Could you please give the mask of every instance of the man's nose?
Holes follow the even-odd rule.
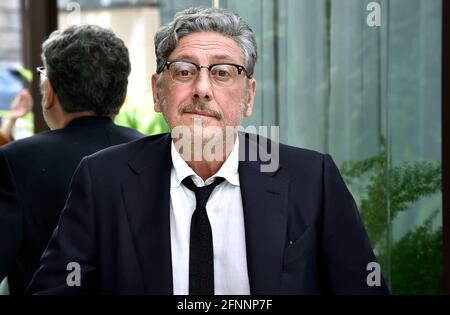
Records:
[[[199,100],[206,100],[208,101],[212,99],[212,84],[210,80],[209,72],[207,68],[203,68],[199,69],[198,75],[194,83],[193,96],[195,98]]]

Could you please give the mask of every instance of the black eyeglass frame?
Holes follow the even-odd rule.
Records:
[[[195,63],[189,61],[183,60],[174,60],[170,61],[167,61],[162,68],[158,73],[159,74],[165,69],[169,70],[171,64],[175,63],[180,62],[186,63],[194,65],[197,69],[197,71],[201,71],[199,70],[203,68],[207,68],[209,73],[213,67],[223,65],[227,65],[236,67],[238,71],[238,75],[242,75],[241,74],[243,70],[246,74],[246,77],[251,80],[252,76],[248,74],[248,72],[244,66],[242,65],[235,64],[231,63],[219,63],[208,65],[210,66],[204,65],[199,65]]]
[[[49,79],[44,66],[39,66],[41,67],[37,67],[36,70],[39,73],[43,75]],[[55,86],[52,84],[51,84],[53,89],[55,93],[56,95],[57,93]]]
[[[45,67],[43,66],[39,66],[41,67],[37,67],[36,70],[37,72],[47,77],[47,75],[45,71]]]

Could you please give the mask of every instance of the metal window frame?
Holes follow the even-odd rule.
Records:
[[[42,64],[41,57],[41,46],[45,39],[47,39],[51,32],[57,29],[57,0],[20,0],[22,28],[23,58],[24,66],[29,69],[35,69]],[[42,99],[40,92],[40,85],[39,78],[35,73],[33,82],[29,86],[30,92],[33,98],[35,106],[33,107],[34,119],[35,133],[47,130],[49,130],[44,120],[40,104]]]
[[[450,1],[444,0],[442,2],[443,7],[442,18],[442,194],[443,236],[443,273],[444,277],[443,282],[443,294],[450,294],[450,106],[450,32]]]

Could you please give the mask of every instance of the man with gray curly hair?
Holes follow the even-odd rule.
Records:
[[[44,67],[37,68],[44,78],[41,82],[41,88],[43,95],[43,112],[45,120],[51,129],[57,129],[65,127],[67,123],[77,117],[86,116],[100,116],[113,117],[117,115],[125,100],[129,76],[131,69],[128,51],[123,42],[111,31],[94,25],[71,26],[63,31],[54,31],[42,46],[43,51],[42,56]]]
[[[70,27],[64,30],[53,32],[42,46],[43,51],[42,56],[44,67],[39,68],[43,98],[42,109],[45,120],[52,130],[3,146],[0,151],[0,281],[7,275],[10,293],[14,295],[23,295],[27,287],[39,265],[39,260],[57,224],[68,193],[70,180],[77,166],[83,157],[110,146],[131,141],[143,136],[135,130],[117,126],[112,122],[112,117],[117,114],[125,99],[130,69],[128,51],[122,40],[115,36],[112,31],[97,26],[84,25]]]
[[[238,132],[242,119],[252,114],[257,82],[253,76],[257,55],[256,41],[252,30],[240,16],[227,10],[211,8],[191,8],[177,14],[172,22],[161,28],[155,36],[155,51],[157,58],[157,71],[152,78],[155,110],[163,114],[172,132],[147,138],[106,150],[83,160],[74,176],[69,197],[57,230],[42,258],[41,267],[30,286],[30,292],[45,294],[64,293],[232,295],[263,294],[379,294],[388,292],[380,273],[372,279],[367,268],[377,264],[354,202],[330,156],[277,143],[259,136]],[[275,169],[264,171],[262,153],[268,153],[279,161]]]

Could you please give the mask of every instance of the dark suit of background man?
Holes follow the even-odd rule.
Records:
[[[240,17],[226,10],[193,8],[179,13],[173,22],[159,30],[155,36],[157,71],[152,78],[155,109],[162,112],[172,130],[171,134],[153,136],[108,149],[83,159],[73,178],[70,194],[57,229],[42,257],[41,265],[29,288],[32,293],[186,294],[376,294],[389,293],[383,280],[371,287],[366,268],[375,258],[355,204],[330,156],[269,141],[251,134],[237,133],[234,127],[240,125],[242,118],[251,115],[256,91],[256,80],[252,77],[257,56],[255,38],[252,31]],[[253,155],[266,151],[280,163],[265,165]]]
[[[44,44],[42,57],[45,67],[40,69],[43,98],[42,107],[45,119],[51,130],[0,148],[0,279],[7,275],[11,294],[24,294],[27,287],[39,265],[39,260],[57,224],[67,196],[70,180],[77,166],[83,157],[110,146],[130,141],[138,138],[142,135],[134,130],[117,126],[111,120],[118,112],[125,99],[130,67],[128,51],[123,42],[110,31],[96,26],[80,26],[54,32]]]

